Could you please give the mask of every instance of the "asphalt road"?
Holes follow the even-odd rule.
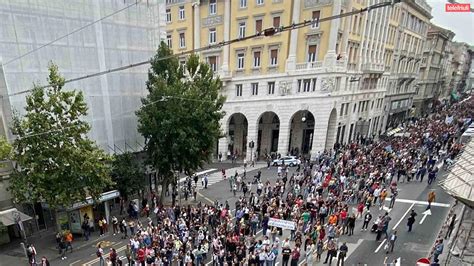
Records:
[[[383,248],[384,243],[375,241],[375,234],[368,231],[360,231],[362,224],[361,218],[356,221],[356,227],[353,236],[340,236],[339,243],[347,242],[349,250],[345,265],[382,265],[386,256],[389,261],[399,257],[403,265],[414,265],[417,259],[427,256],[447,215],[452,198],[434,183],[428,187],[426,179],[423,183],[415,182],[399,184],[399,194],[396,204],[389,214],[392,219],[389,226],[392,230],[396,226],[398,236],[393,253],[387,254]],[[207,189],[199,190],[200,196],[198,200],[210,204],[215,200],[223,203],[227,200],[232,211],[235,207],[235,203],[242,192],[235,196],[231,193],[228,180],[223,180],[212,185]],[[66,263],[59,265],[98,265],[98,261],[95,255],[95,248],[83,250],[72,258]],[[426,206],[427,194],[431,189],[435,189],[437,206],[431,208],[432,215],[426,217],[420,225]],[[110,245],[116,248],[120,256],[124,257],[126,241],[117,236],[111,236]],[[418,215],[412,232],[407,232],[407,212],[414,208]],[[274,183],[277,175],[275,166],[269,169],[261,168],[263,181],[269,180]],[[374,217],[372,223],[379,213],[385,213],[386,209],[380,210],[375,206],[370,209]],[[247,172],[247,181],[252,180],[256,172],[249,168]],[[285,230],[283,236],[279,236],[282,240],[289,236],[289,231]],[[304,261],[305,255],[302,251],[300,266]],[[277,264],[282,263],[280,255]],[[443,178],[443,172],[437,179]],[[252,186],[252,191],[256,190],[256,186]],[[312,265],[324,265],[320,262]],[[326,251],[321,258],[325,259]],[[296,169],[290,169],[290,174]],[[337,263],[333,259],[333,264]]]

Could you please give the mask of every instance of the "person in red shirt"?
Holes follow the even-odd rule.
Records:
[[[358,206],[357,207],[357,218],[362,217],[363,212],[364,208],[364,206],[365,206],[363,202],[359,202]]]
[[[146,253],[144,248],[140,248],[137,253],[137,257],[139,262],[141,265],[145,265],[145,261]]]
[[[111,247],[109,255],[109,259],[112,265],[112,266],[116,266],[117,264],[117,253],[115,249]]]

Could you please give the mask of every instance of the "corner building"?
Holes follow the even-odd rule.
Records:
[[[384,100],[391,75],[390,68],[393,63],[395,40],[396,27],[390,34],[389,21],[395,7],[384,7],[370,12],[310,25],[306,27],[279,33],[269,37],[261,37],[202,52],[201,58],[207,61],[224,83],[222,94],[228,98],[224,108],[226,114],[221,123],[225,137],[218,140],[217,154],[237,153],[240,158],[252,158],[249,142],[253,141],[256,147],[251,150],[259,159],[268,153],[314,155],[323,150],[333,148],[335,143],[346,143],[357,138],[373,137],[384,131]],[[236,38],[252,35],[267,28],[285,26],[302,21],[323,18],[358,9],[380,2],[363,0],[212,0],[204,1],[168,0],[166,8],[167,32],[167,44],[177,53]],[[391,35],[392,45],[386,41]]]

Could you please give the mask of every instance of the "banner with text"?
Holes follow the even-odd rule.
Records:
[[[284,220],[280,219],[270,218],[268,224],[269,226],[273,226],[285,229],[295,230],[296,226],[295,222],[291,221]]]

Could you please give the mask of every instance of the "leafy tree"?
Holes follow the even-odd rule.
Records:
[[[26,98],[26,114],[22,117],[15,115],[13,121],[12,131],[17,137],[13,144],[14,150],[12,159],[17,162],[17,166],[12,175],[10,189],[16,202],[47,202],[54,211],[60,207],[70,207],[74,202],[84,201],[89,195],[96,201],[105,188],[113,183],[109,175],[109,157],[86,136],[90,129],[89,124],[81,119],[87,115],[87,107],[82,92],[63,90],[65,79],[59,75],[57,65],[50,64],[48,82],[51,87],[47,88],[34,87],[33,91]]]
[[[12,148],[10,144],[6,139],[4,136],[0,136],[0,161],[3,161],[9,159],[11,155]]]
[[[225,113],[221,111],[225,98],[218,93],[222,87],[221,81],[213,76],[213,72],[207,64],[200,62],[197,55],[190,56],[184,66],[180,66],[177,57],[172,57],[162,60],[160,59],[172,54],[171,50],[163,42],[152,61],[148,76],[147,87],[149,93],[147,97],[142,100],[143,105],[137,113],[139,125],[138,130],[145,138],[145,147],[150,165],[154,167],[160,177],[162,187],[161,200],[163,201],[166,189],[170,183],[174,184],[174,173],[177,171],[191,174],[201,167],[206,162],[210,160],[215,141],[221,135],[219,122]]]
[[[145,184],[145,173],[143,168],[136,160],[135,156],[131,153],[127,152],[127,153],[116,155],[112,164],[112,177],[113,181],[117,184],[117,188],[124,197],[128,197],[142,190]]]

